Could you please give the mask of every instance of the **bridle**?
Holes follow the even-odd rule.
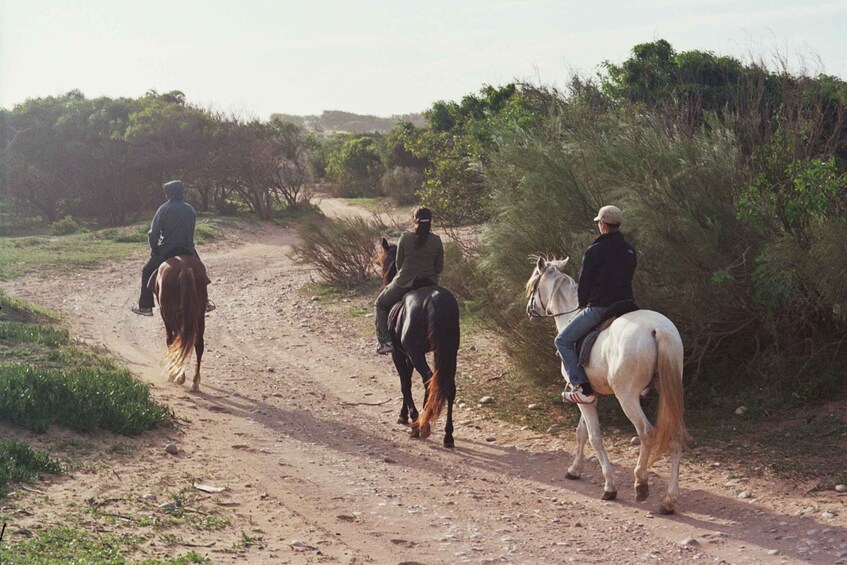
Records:
[[[576,312],[580,308],[578,306],[571,310],[565,312],[555,313],[550,313],[547,306],[543,304],[538,289],[540,281],[544,274],[542,271],[534,282],[530,294],[529,304],[527,308],[527,313],[530,319],[539,318],[556,317]],[[563,281],[567,278],[562,276],[554,285],[551,296],[555,296],[556,292]],[[538,303],[543,307],[544,313],[538,313],[534,306],[535,298],[536,294],[538,294]]]

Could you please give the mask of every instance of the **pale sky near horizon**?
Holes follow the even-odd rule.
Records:
[[[423,111],[439,100],[458,100],[486,84],[501,85],[516,80],[562,87],[573,73],[594,74],[604,60],[623,62],[635,44],[666,38],[677,51],[704,50],[749,61],[753,58],[773,62],[778,54],[789,59],[795,71],[804,66],[812,75],[822,72],[847,78],[847,0],[808,2],[781,0],[600,0],[593,2],[542,0],[430,0],[425,2],[361,0],[264,1],[254,0],[0,0],[0,107],[9,109],[29,98],[58,95],[77,88],[87,96],[139,97],[149,90],[182,90],[192,104],[246,117],[266,119],[273,113],[308,115],[335,109],[383,116]]]

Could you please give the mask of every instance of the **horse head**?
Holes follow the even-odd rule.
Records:
[[[381,277],[383,286],[385,286],[393,280],[397,273],[396,264],[397,244],[389,244],[385,238],[382,238],[381,244],[382,250],[377,258],[378,261],[381,267]]]
[[[527,314],[531,321],[536,322],[543,318],[556,314],[549,311],[555,293],[559,288],[559,281],[564,277],[568,279],[573,283],[573,279],[562,271],[569,261],[569,257],[562,260],[548,260],[542,256],[538,256],[536,265],[526,285],[526,292],[528,299],[526,310]]]

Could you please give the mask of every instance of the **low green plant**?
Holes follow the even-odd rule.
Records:
[[[0,497],[5,496],[5,487],[8,482],[26,482],[36,479],[41,472],[56,474],[61,473],[61,467],[58,462],[50,458],[46,452],[36,451],[26,444],[13,439],[0,442]]]
[[[63,219],[54,222],[50,225],[51,231],[54,235],[67,235],[88,231],[81,225],[70,215],[66,215]]]
[[[0,418],[42,433],[52,424],[63,426],[81,432],[104,430],[119,434],[134,435],[151,428],[161,425],[171,417],[170,409],[151,400],[148,386],[136,381],[125,368],[112,370],[83,368],[64,370],[46,370],[31,366],[20,365],[0,367]]]

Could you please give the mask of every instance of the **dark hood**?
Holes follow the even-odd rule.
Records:
[[[174,180],[168,182],[164,184],[164,190],[166,195],[169,200],[184,200],[185,189],[182,180]]]

